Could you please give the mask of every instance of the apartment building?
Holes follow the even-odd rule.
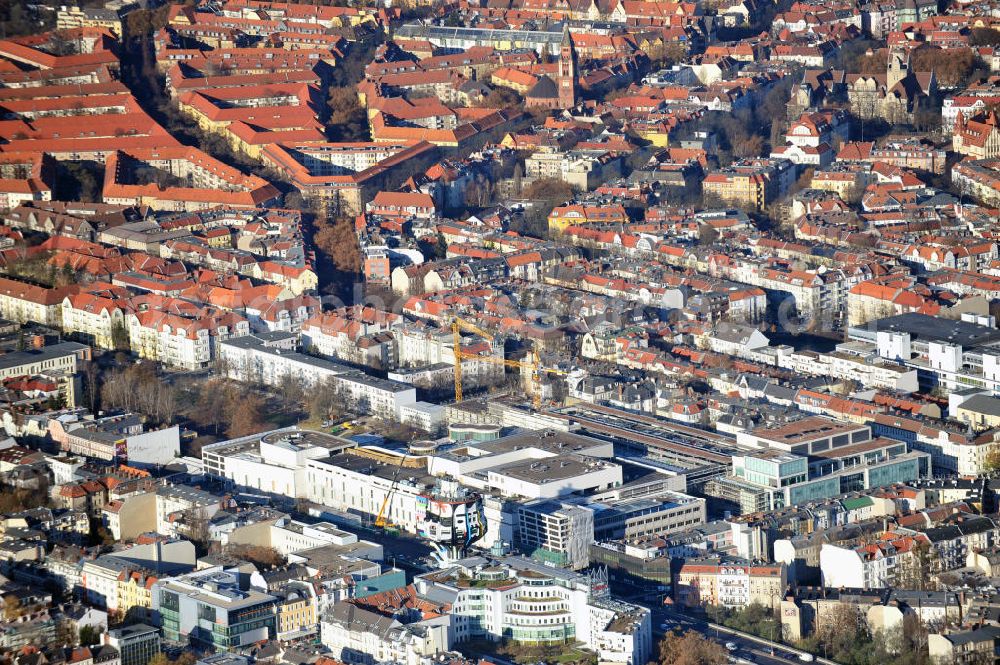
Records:
[[[333,656],[344,662],[360,665],[373,665],[384,662],[416,662],[434,657],[448,650],[448,633],[450,618],[446,612],[425,620],[423,611],[399,612],[394,617],[344,600],[334,605],[322,616],[320,624],[321,642],[330,649]],[[421,605],[425,604],[418,599],[416,603]]]
[[[302,325],[302,346],[321,356],[342,360],[353,364],[381,369],[393,369],[397,364],[396,338],[392,332],[402,324],[402,318],[398,315],[379,311],[371,308],[353,307],[330,312],[319,313],[306,320]]]
[[[957,94],[949,95],[944,98],[941,111],[942,125],[941,129],[947,134],[953,131],[960,113],[966,118],[971,118],[1000,102],[1000,90],[995,79],[991,78],[973,84]]]
[[[493,560],[482,556],[457,561],[449,568],[419,576],[413,581],[417,592],[453,598],[451,614],[453,641],[459,643],[480,639],[496,640],[507,639],[516,643],[553,645],[581,643],[583,647],[595,651],[600,661],[637,665],[645,664],[651,656],[652,631],[650,610],[636,605],[610,599],[605,581],[518,557]]]
[[[300,559],[307,562],[313,554],[323,558],[323,551],[338,552],[345,558],[364,563],[364,570],[353,571],[359,581],[364,576],[376,576],[382,574],[378,563],[384,560],[384,551],[381,544],[359,539],[355,534],[341,530],[328,522],[317,522],[307,523],[294,520],[285,515],[278,513],[261,520],[259,515],[247,517],[246,523],[233,529],[228,535],[228,542],[273,548],[281,554],[295,560]]]
[[[779,355],[777,362],[778,367],[790,369],[798,373],[856,382],[865,387],[908,393],[918,392],[919,388],[917,371],[902,364],[878,357],[875,353],[863,351],[859,353],[853,351],[852,347],[845,345],[843,351],[839,350],[824,354],[807,351],[798,351]]]
[[[552,178],[562,180],[578,191],[590,191],[602,183],[621,175],[623,163],[621,158],[610,153],[597,153],[593,151],[571,151],[566,153],[554,152],[535,152],[525,160],[525,175],[532,179]]]
[[[977,432],[1000,426],[1000,398],[982,394],[975,394],[963,399],[955,406],[950,408],[952,417],[956,420],[970,424]]]
[[[276,387],[289,378],[294,378],[308,388],[331,386],[353,402],[362,411],[387,419],[399,420],[401,407],[416,403],[416,388],[393,381],[369,376],[348,366],[294,352],[288,345],[276,340],[294,340],[293,336],[265,339],[251,335],[227,340],[220,345],[220,355],[228,377],[245,382],[257,382]]]
[[[995,111],[991,110],[967,117],[960,111],[956,117],[952,138],[952,150],[975,160],[991,159],[1000,157],[1000,126]]]
[[[538,53],[558,53],[563,39],[562,31],[468,28],[464,27],[448,28],[441,26],[430,26],[419,23],[405,23],[396,30],[396,38],[426,40],[438,47],[456,49],[461,52],[476,47],[490,46],[501,50],[533,49]]]
[[[913,538],[891,534],[884,538],[879,538],[866,544],[845,544],[823,543],[820,552],[820,567],[824,586],[857,589],[879,589],[894,586],[897,572],[910,559],[915,542]]]
[[[845,113],[832,111],[804,112],[797,120],[791,123],[786,133],[784,146],[775,146],[772,150],[771,157],[789,160],[797,164],[817,166],[826,166],[833,161],[835,154],[833,146],[841,144],[849,138],[849,124]]]
[[[425,141],[402,140],[367,143],[292,143],[267,145],[262,152],[262,159],[286,175],[303,196],[311,199],[327,201],[346,214],[361,214],[365,203],[379,191],[394,191],[407,177],[418,169],[417,163],[430,165],[430,159],[436,150],[435,146]]]
[[[61,304],[62,332],[67,335],[73,335],[85,340],[92,345],[105,349],[114,349],[128,342],[125,320],[127,306],[125,301],[105,294],[83,293],[66,294]]]
[[[388,192],[384,191],[377,193],[372,201],[366,204],[366,214],[392,218],[415,219],[430,221],[437,219],[437,210],[433,199],[430,195],[419,192]]]
[[[445,327],[435,328],[413,324],[401,326],[392,332],[396,342],[398,366],[412,368],[442,364],[455,366],[454,334]],[[497,341],[484,339],[478,336],[468,336],[463,335],[461,339],[463,357],[462,361],[462,370],[463,382],[467,381],[471,385],[491,385],[499,382],[504,375],[503,356],[503,345]]]
[[[278,603],[277,630],[277,636],[279,640],[287,640],[298,639],[316,634],[319,630],[316,606],[316,591],[310,583],[293,580],[287,583]]]
[[[156,532],[162,535],[184,537],[192,527],[197,527],[212,517],[226,503],[224,499],[201,489],[184,485],[168,485],[156,488]]]
[[[130,349],[140,357],[157,361],[169,366],[192,370],[207,368],[219,359],[219,343],[231,337],[241,337],[250,334],[249,322],[242,316],[234,312],[202,310],[190,317],[154,309],[126,313],[124,324],[128,332]]]
[[[240,148],[239,138],[229,134],[247,125],[263,126],[273,131],[290,132],[287,139],[291,141],[323,141],[324,137],[317,116],[318,89],[314,86],[298,82],[250,85],[181,92],[178,96],[178,110],[206,131],[217,133],[231,142],[236,149]],[[259,158],[259,152],[252,149],[243,151]]]
[[[906,275],[894,275],[863,281],[851,287],[847,293],[847,321],[849,326],[861,326],[871,321],[909,312],[928,310],[932,310],[938,305],[919,293],[920,286],[916,278]]]
[[[276,204],[280,194],[274,186],[257,176],[247,175],[216,160],[197,149],[188,147],[164,147],[160,148],[118,150],[108,155],[105,165],[107,175],[102,193],[104,203],[123,205],[147,205],[159,210],[196,211],[221,206],[240,208],[256,208]]]
[[[837,155],[837,162],[876,164],[880,163],[902,168],[923,170],[935,173],[943,173],[946,166],[946,151],[942,149],[915,139],[897,139],[882,142],[878,144],[874,142],[853,142],[845,144]]]
[[[313,459],[306,462],[307,498],[313,502],[362,515],[371,520],[380,515],[400,529],[449,546],[464,546],[480,540],[488,531],[481,495],[453,481],[428,475],[426,458],[415,457],[371,447],[365,447],[337,453],[323,459]],[[386,501],[391,492],[392,500]]]
[[[788,262],[780,260],[758,260],[742,257],[735,258],[723,255],[712,255],[709,264],[709,271],[711,275],[759,287],[765,291],[770,303],[780,308],[789,317],[799,316],[809,320],[825,320],[834,325],[838,324],[846,305],[846,295],[851,283],[840,270],[799,269]]]
[[[779,606],[788,589],[788,574],[786,564],[757,565],[741,560],[728,561],[717,559],[687,559],[681,564],[673,584],[675,602],[685,607],[702,607],[711,606],[741,609],[755,603],[775,610]]]
[[[51,201],[55,172],[55,165],[52,157],[44,153],[31,153],[5,152],[0,157],[0,209],[9,210],[30,201]]]
[[[88,346],[72,342],[59,343],[30,350],[9,352],[0,356],[0,381],[13,378],[38,376],[51,378],[56,382],[57,388],[67,407],[75,407],[77,403],[78,389],[75,375],[80,362],[90,360],[92,351]]]
[[[72,286],[49,288],[33,285],[4,277],[0,281],[0,317],[18,323],[27,323],[32,322],[60,329],[62,323],[62,305],[66,297],[80,291],[78,286]]]
[[[132,10],[139,8],[137,4],[116,1],[110,3],[105,7],[81,7],[77,5],[64,5],[59,8],[56,19],[56,29],[65,30],[80,28],[101,28],[109,30],[119,37],[123,36],[122,21]],[[123,658],[122,665],[126,665]]]
[[[705,195],[717,197],[724,205],[732,205],[743,210],[754,211],[761,211],[778,198],[784,195],[795,181],[796,173],[795,164],[789,160],[779,159],[751,159],[736,162],[727,168],[711,172],[703,179],[702,186]]]
[[[628,220],[628,216],[623,206],[618,203],[610,203],[601,205],[589,204],[575,204],[571,203],[563,206],[556,206],[551,212],[548,219],[548,224],[551,231],[561,233],[571,226],[586,224],[625,224]]]
[[[870,423],[874,435],[906,442],[910,448],[930,455],[934,472],[973,477],[986,472],[988,460],[993,452],[1000,447],[1000,442],[994,442],[992,438],[979,436],[965,424],[915,417],[906,417],[896,414],[876,414]],[[959,407],[952,406],[960,422],[963,414]]]
[[[187,572],[195,566],[195,550],[193,544],[183,539],[170,542],[155,542],[133,546],[83,562],[80,583],[82,591],[88,603],[105,610],[131,616],[142,615],[151,607],[150,586],[155,582],[157,576]]]
[[[952,169],[952,180],[955,186],[962,192],[973,197],[985,205],[992,206],[1000,205],[1000,162],[994,159],[975,160],[968,158],[955,164]]]
[[[50,426],[50,435],[59,443],[62,450],[81,456],[127,464],[139,468],[165,465],[174,462],[180,453],[180,430],[178,426],[146,431],[141,421],[132,414],[122,416],[107,417],[92,421],[80,421]]]

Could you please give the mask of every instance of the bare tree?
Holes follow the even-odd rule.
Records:
[[[177,409],[175,392],[172,386],[157,375],[155,367],[150,363],[142,363],[137,365],[133,364],[121,369],[110,372],[106,377],[101,389],[101,402],[108,407],[144,414],[160,424],[170,424],[175,418]]]

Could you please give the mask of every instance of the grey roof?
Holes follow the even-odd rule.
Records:
[[[994,641],[1000,638],[1000,627],[991,625],[986,625],[976,629],[960,631],[951,633],[945,636],[953,645],[963,645],[983,642]]]
[[[352,632],[375,634],[384,638],[402,628],[402,624],[392,618],[381,615],[371,611],[360,608],[353,604],[342,600],[328,610],[325,617],[327,621],[345,626]]]
[[[549,76],[542,76],[526,95],[526,97],[532,98],[553,99],[558,97],[558,89],[556,84]]]
[[[1000,329],[993,328],[959,320],[945,319],[918,313],[907,313],[874,321],[868,324],[878,331],[889,331],[910,333],[912,339],[947,342],[967,347],[973,347],[1000,342]]]
[[[987,395],[980,394],[969,398],[961,403],[960,408],[966,410],[981,414],[993,416],[1000,416],[1000,399]]]
[[[552,24],[552,28],[558,27],[558,30],[543,31],[537,30],[511,30],[427,25],[419,23],[410,23],[403,25],[396,29],[394,35],[398,37],[431,40],[459,39],[479,41],[484,43],[497,41],[506,42],[517,41],[539,43],[544,43],[553,47],[559,47],[563,37],[563,32],[560,24]]]
[[[109,630],[109,635],[118,639],[123,639],[149,633],[157,633],[158,629],[149,625],[140,623]]]
[[[68,355],[79,353],[89,347],[75,342],[62,342],[37,349],[33,349],[8,353],[0,355],[0,371],[19,367],[26,364],[64,357]]]
[[[922,607],[945,607],[949,606],[958,607],[959,601],[955,593],[946,591],[927,591],[898,589],[894,589],[891,593],[890,600],[897,600],[901,603],[913,608]]]

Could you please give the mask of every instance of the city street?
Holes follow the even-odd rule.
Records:
[[[731,642],[737,644],[737,649],[731,652],[737,662],[749,662],[770,665],[789,665],[789,663],[801,663],[799,652],[790,650],[784,646],[762,639],[745,637],[734,633],[722,626],[718,626],[698,618],[663,607],[653,607],[654,636],[658,641],[666,631],[660,627],[666,625],[669,631],[676,627],[682,630],[694,630],[724,645]],[[828,662],[817,658],[814,662]]]
[[[737,649],[731,653],[731,662],[745,662],[762,663],[766,665],[788,665],[792,663],[802,663],[799,652],[790,649],[784,645],[760,638],[742,636],[723,626],[714,624],[694,615],[683,613],[671,607],[662,604],[663,596],[662,591],[625,585],[620,585],[618,592],[625,599],[651,608],[654,640],[658,642],[668,630],[694,630],[724,645],[731,642],[736,644]],[[832,665],[832,661],[816,657],[812,662]]]

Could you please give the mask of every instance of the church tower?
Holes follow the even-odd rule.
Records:
[[[576,103],[575,89],[576,69],[575,54],[567,25],[564,25],[563,35],[560,50],[558,66],[558,95],[560,108],[565,109],[574,107]]]
[[[889,55],[886,79],[886,90],[890,90],[898,83],[906,79],[909,73],[908,68],[908,63],[909,59],[908,54],[899,50],[893,50]]]

